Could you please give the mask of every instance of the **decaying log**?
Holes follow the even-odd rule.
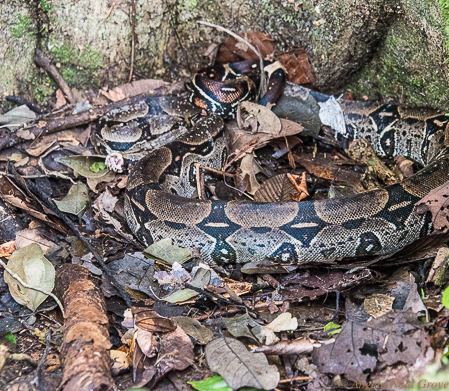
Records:
[[[103,391],[116,390],[110,372],[110,359],[109,350],[111,346],[109,338],[105,301],[98,284],[98,279],[91,274],[88,269],[80,265],[64,264],[58,269],[56,279],[56,293],[64,303],[65,311],[65,322],[64,339],[61,349],[61,355],[64,368],[60,389],[66,391],[90,391],[99,390]]]

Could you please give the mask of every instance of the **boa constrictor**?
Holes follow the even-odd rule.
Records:
[[[220,264],[253,262],[269,259],[277,262],[298,264],[365,255],[381,255],[395,252],[431,232],[430,212],[423,215],[414,213],[414,204],[435,188],[449,180],[449,156],[446,132],[449,118],[441,113],[422,110],[405,110],[392,105],[382,105],[345,101],[340,102],[345,122],[344,126],[334,130],[336,138],[354,139],[363,137],[369,139],[378,153],[388,157],[399,155],[406,156],[424,165],[424,169],[400,183],[381,189],[362,193],[344,198],[297,202],[263,203],[244,201],[220,201],[189,198],[196,192],[194,162],[220,170],[227,154],[229,138],[221,118],[214,116],[203,118],[189,130],[181,118],[192,115],[192,106],[186,112],[187,102],[182,107],[165,98],[142,101],[145,124],[121,127],[120,142],[138,144],[143,138],[155,140],[162,135],[162,141],[150,144],[151,148],[159,147],[140,159],[130,171],[125,198],[125,213],[128,224],[138,239],[146,246],[163,238],[172,238],[176,246],[200,249],[203,260]],[[301,95],[305,100],[311,93],[321,105],[332,98],[294,85],[288,84],[285,95]],[[178,106],[178,115],[173,115],[173,106]],[[173,136],[173,125],[177,121],[178,127]],[[129,128],[138,129],[137,136]],[[160,111],[165,119],[161,122]]]

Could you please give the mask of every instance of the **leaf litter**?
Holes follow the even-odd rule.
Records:
[[[317,379],[324,384],[336,375],[351,381],[372,381],[391,377],[391,368],[397,369],[397,379],[407,380],[409,375],[419,376],[437,352],[442,352],[447,335],[444,329],[435,334],[430,323],[420,323],[425,314],[433,324],[446,325],[448,317],[441,304],[441,292],[431,284],[445,287],[444,263],[441,259],[434,269],[440,273],[426,284],[423,268],[417,267],[391,279],[393,265],[383,264],[380,269],[363,258],[357,267],[329,265],[327,273],[318,267],[305,270],[295,265],[280,265],[267,260],[241,265],[201,265],[198,252],[174,246],[171,239],[156,242],[144,251],[136,245],[125,223],[123,208],[123,192],[127,175],[117,176],[106,168],[102,152],[91,145],[91,125],[38,138],[26,129],[19,129],[17,135],[28,142],[22,150],[8,151],[7,159],[0,161],[6,171],[8,164],[16,163],[16,175],[0,178],[0,199],[21,209],[20,218],[31,216],[43,220],[45,229],[33,220],[34,226],[16,232],[16,240],[4,244],[3,255],[20,264],[31,262],[22,252],[31,242],[42,249],[31,256],[46,272],[38,272],[52,277],[47,264],[69,261],[82,264],[101,277],[110,315],[110,325],[123,344],[111,354],[116,364],[114,374],[121,374],[131,370],[137,385],[159,387],[184,372],[195,389],[277,389],[288,390],[286,384],[313,384]],[[323,187],[331,183],[337,188],[348,186],[360,191],[359,183],[365,166],[343,155],[341,151],[322,149],[309,137],[318,133],[322,125],[342,127],[341,108],[335,99],[321,104],[306,90],[296,89],[296,97],[288,90],[272,111],[252,103],[242,103],[240,122],[228,125],[236,129],[233,150],[226,168],[235,181],[231,185],[254,196],[258,202],[286,202],[309,191],[311,199],[321,199]],[[93,253],[82,246],[78,238],[63,240],[68,228],[48,210],[42,201],[31,196],[25,177],[40,174],[37,159],[43,158],[48,168],[75,179],[74,186],[62,177],[35,181],[58,205],[91,241],[136,303],[132,314],[123,322],[126,306],[117,300],[117,290],[96,262]],[[106,96],[113,101],[169,86],[163,81],[143,80],[100,92],[104,96],[88,101],[86,92],[77,92],[77,111],[90,110]],[[435,233],[447,231],[447,183],[418,202],[417,213],[430,213]],[[279,56],[291,79],[311,86],[315,82],[305,52],[300,49]],[[236,41],[213,48],[209,54],[223,60],[254,58],[246,45]],[[36,116],[22,106],[0,117],[2,125],[15,128]],[[274,57],[274,41],[261,32],[242,34],[260,49],[265,58]],[[12,279],[9,283],[18,300],[32,309],[45,307],[45,294],[35,300]],[[24,326],[7,315],[24,313],[14,309],[14,300],[5,298],[1,311],[12,330],[22,330]],[[412,162],[399,161],[393,175],[409,176],[413,169]],[[347,312],[334,311],[337,291]],[[50,149],[58,147],[66,154],[58,157]],[[59,107],[65,108],[61,93],[57,93]],[[214,197],[213,187],[206,181],[205,185]],[[384,177],[388,180],[392,175],[385,169]],[[92,198],[94,210],[87,207]],[[290,180],[287,171],[295,176]]]

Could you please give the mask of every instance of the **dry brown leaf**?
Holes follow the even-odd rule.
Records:
[[[107,174],[101,177],[97,178],[87,178],[87,183],[90,189],[96,193],[98,193],[97,187],[99,183],[110,183],[114,181],[117,174],[110,170]]]
[[[411,311],[402,312],[396,309],[383,316],[368,322],[347,321],[341,326],[341,331],[335,338],[335,342],[322,345],[319,349],[315,349],[312,353],[312,362],[319,368],[322,373],[344,374],[345,378],[360,382],[368,382],[367,377],[375,373],[382,373],[381,370],[385,368],[398,368],[402,365],[406,365],[405,369],[395,372],[394,379],[398,382],[406,382],[410,380],[410,369],[422,373],[426,364],[434,358],[435,353],[430,344],[430,337],[425,329],[426,325],[420,322],[416,314]],[[367,348],[371,349],[368,355]]]
[[[28,140],[34,140],[36,136],[27,129],[19,129],[16,133],[17,136],[23,139]]]
[[[298,137],[294,136],[284,136],[284,138],[282,139],[276,139],[270,142],[270,144],[276,152],[272,154],[272,158],[278,159],[287,153],[288,153],[299,144],[302,144],[302,140]]]
[[[220,46],[216,59],[216,62],[222,64],[248,60],[258,60],[258,56],[244,44],[232,37],[227,37]],[[267,58],[273,56],[275,45],[275,41],[270,36],[258,31],[242,33],[238,34],[245,39],[260,51],[263,58]]]
[[[247,128],[250,120],[255,118],[257,121],[257,126],[256,130],[254,125],[250,125],[253,130],[253,133],[258,132],[269,134],[279,138],[281,131],[282,127],[281,122],[277,116],[271,110],[264,106],[259,105],[253,102],[247,101],[241,102],[241,107],[248,112],[249,116],[244,119],[243,124]],[[303,129],[300,127],[300,131]],[[299,132],[298,130],[295,134]]]
[[[315,86],[315,80],[308,57],[304,49],[299,48],[289,52],[281,55],[277,57],[277,60],[280,61],[287,71],[287,80],[293,83],[303,85],[308,85]]]
[[[179,325],[174,331],[162,335],[160,343],[158,359],[155,365],[156,372],[154,377],[148,385],[150,389],[153,389],[155,385],[166,376],[166,374],[173,370],[182,371],[194,363],[195,355],[193,350],[194,346],[190,338]]]
[[[281,376],[274,365],[269,365],[267,359],[263,353],[250,353],[242,343],[235,339],[223,337],[214,340],[207,345],[205,351],[207,362],[211,370],[220,374],[229,386],[234,389],[238,389],[242,387],[252,387],[269,390],[274,389],[277,385]]]
[[[148,358],[142,351],[139,345],[136,341],[136,332],[133,338],[133,342],[130,347],[130,355],[132,355],[133,378],[133,382],[135,387],[142,387],[152,380],[156,373],[156,368],[153,366],[155,358]]]
[[[253,153],[249,153],[244,156],[241,161],[240,165],[241,175],[244,179],[246,185],[244,190],[251,194],[256,193],[260,186],[256,178],[256,174],[260,172],[260,168],[255,161]],[[236,186],[239,188],[241,187]]]
[[[78,138],[82,131],[81,129],[73,129],[69,130],[66,130],[48,135],[47,135],[36,140],[30,147],[26,149],[27,153],[33,156],[39,156],[52,146],[57,142],[64,142],[65,145],[70,145],[77,146],[80,142]]]
[[[190,337],[194,339],[195,343],[202,344],[200,345],[205,345],[212,340],[213,336],[213,332],[208,327],[202,326],[200,322],[190,317],[186,316],[177,316],[170,318],[175,322],[177,326],[181,327]]]
[[[61,89],[59,89],[56,91],[56,95],[57,101],[56,99],[55,109],[58,109],[66,105],[67,103],[67,102]]]
[[[294,135],[302,132],[304,129],[301,125],[293,121],[288,120],[286,119],[280,118],[281,126],[282,130],[281,131],[282,134],[286,136],[290,135]]]
[[[316,26],[320,26],[325,23],[326,23],[326,20],[324,19],[320,19],[318,20],[313,22],[313,25]]]
[[[292,183],[288,178],[286,174],[281,174],[268,179],[262,183],[261,187],[254,195],[254,201],[259,202],[287,202],[291,201],[291,196],[296,190]]]
[[[104,89],[99,92],[114,102],[124,99],[124,98],[146,93],[154,93],[155,90],[161,87],[170,84],[162,80],[150,79],[144,79],[125,84],[117,87],[107,92]]]
[[[110,352],[111,364],[111,371],[114,377],[122,373],[127,372],[130,367],[130,364],[128,358],[128,352],[123,351],[119,350],[111,350]]]
[[[16,238],[15,245],[16,249],[20,249],[29,245],[33,243],[39,244],[45,254],[51,253],[53,251],[58,247],[57,244],[45,238],[41,233],[39,229],[25,229],[16,232]]]
[[[15,241],[13,240],[8,242],[7,242],[0,245],[0,257],[3,257],[7,259],[11,256],[11,253],[15,251]]]
[[[95,201],[94,203],[96,206],[98,210],[103,210],[102,209],[110,213],[112,213],[114,210],[116,203],[118,200],[118,198],[112,195],[109,191],[110,190],[107,190],[101,194]]]
[[[286,312],[280,315],[269,324],[265,327],[275,332],[294,330],[298,327],[298,322],[296,317],[292,317],[292,313]]]
[[[94,208],[99,211],[94,213],[96,219],[100,218],[107,224],[113,225],[116,231],[129,240],[133,240],[132,235],[128,234],[122,230],[122,226],[120,222],[115,218],[105,209],[103,204],[101,201],[102,198],[106,196],[103,195],[110,190],[106,189],[106,191],[99,197],[97,199],[94,203]]]
[[[20,167],[24,166],[29,162],[30,158],[28,156],[20,160],[13,165],[16,167]]]
[[[215,43],[211,43],[204,53],[203,56],[205,57],[209,57],[210,63],[210,64],[214,64],[219,49],[219,45]]]
[[[241,159],[245,154],[250,153],[254,150],[261,148],[268,144],[272,140],[280,137],[289,136],[296,134],[299,128],[292,126],[286,126],[285,128],[281,128],[279,134],[274,134],[269,131],[267,133],[263,133],[260,129],[256,134],[252,134],[250,131],[239,129],[236,123],[233,127],[232,123],[227,126],[231,131],[231,152],[226,167]],[[263,106],[256,105],[256,106],[263,107]],[[277,127],[274,131],[277,131]],[[278,120],[280,125],[279,118]]]
[[[432,220],[434,231],[432,232],[446,233],[449,228],[449,181],[444,184],[430,191],[428,195],[415,204],[415,212],[419,214],[423,214],[430,211],[432,215]]]
[[[175,331],[176,327],[171,319],[163,317],[156,312],[147,308],[143,307],[133,307],[132,310],[135,317],[135,322],[136,326],[143,330],[150,332],[168,332]]]
[[[363,192],[363,188],[360,184],[362,173],[360,171],[356,171],[348,164],[356,165],[355,161],[343,161],[344,167],[340,163],[340,159],[336,160],[332,155],[325,153],[317,153],[314,157],[312,153],[294,154],[294,160],[302,166],[305,167],[309,174],[322,178],[340,182],[344,181],[345,184]]]
[[[253,284],[246,282],[242,282],[231,280],[226,278],[225,280],[227,285],[238,295],[241,295],[246,294],[250,292],[253,285]],[[224,296],[226,297],[226,293]]]
[[[139,328],[134,335],[135,339],[139,346],[143,354],[149,358],[153,357],[157,354],[158,348],[158,343],[156,335],[149,331],[143,330]]]

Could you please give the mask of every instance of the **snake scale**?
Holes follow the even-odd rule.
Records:
[[[345,124],[342,129],[334,130],[336,138],[351,139],[368,138],[378,154],[385,157],[406,156],[426,166],[413,176],[397,184],[343,198],[296,202],[264,203],[245,201],[221,201],[190,198],[196,191],[194,162],[220,170],[229,149],[229,136],[221,118],[215,115],[202,118],[189,128],[185,118],[197,113],[188,103],[179,104],[165,98],[142,101],[140,109],[144,116],[132,125],[121,126],[114,132],[103,132],[103,136],[118,149],[125,150],[145,141],[153,150],[149,153],[137,155],[140,159],[130,171],[125,198],[125,217],[135,236],[146,246],[163,238],[172,238],[175,245],[186,248],[199,248],[203,259],[217,264],[242,263],[270,260],[283,263],[298,264],[366,255],[382,255],[396,252],[419,238],[430,234],[432,227],[430,212],[419,214],[414,213],[414,204],[435,188],[449,180],[449,156],[446,133],[449,118],[442,113],[425,110],[406,110],[396,106],[346,101],[340,102]],[[221,114],[222,107],[213,95],[204,95],[207,79],[193,79],[193,84],[201,91],[191,99],[201,107],[213,108]],[[245,98],[251,97],[251,82],[244,79],[239,85],[228,83],[211,85],[223,89],[228,95],[227,105],[236,106],[234,98],[228,98],[239,88],[248,89],[242,92]],[[323,102],[330,97],[288,83],[285,94],[299,93],[306,97],[311,94],[319,101]],[[177,105],[177,115],[172,112]]]

